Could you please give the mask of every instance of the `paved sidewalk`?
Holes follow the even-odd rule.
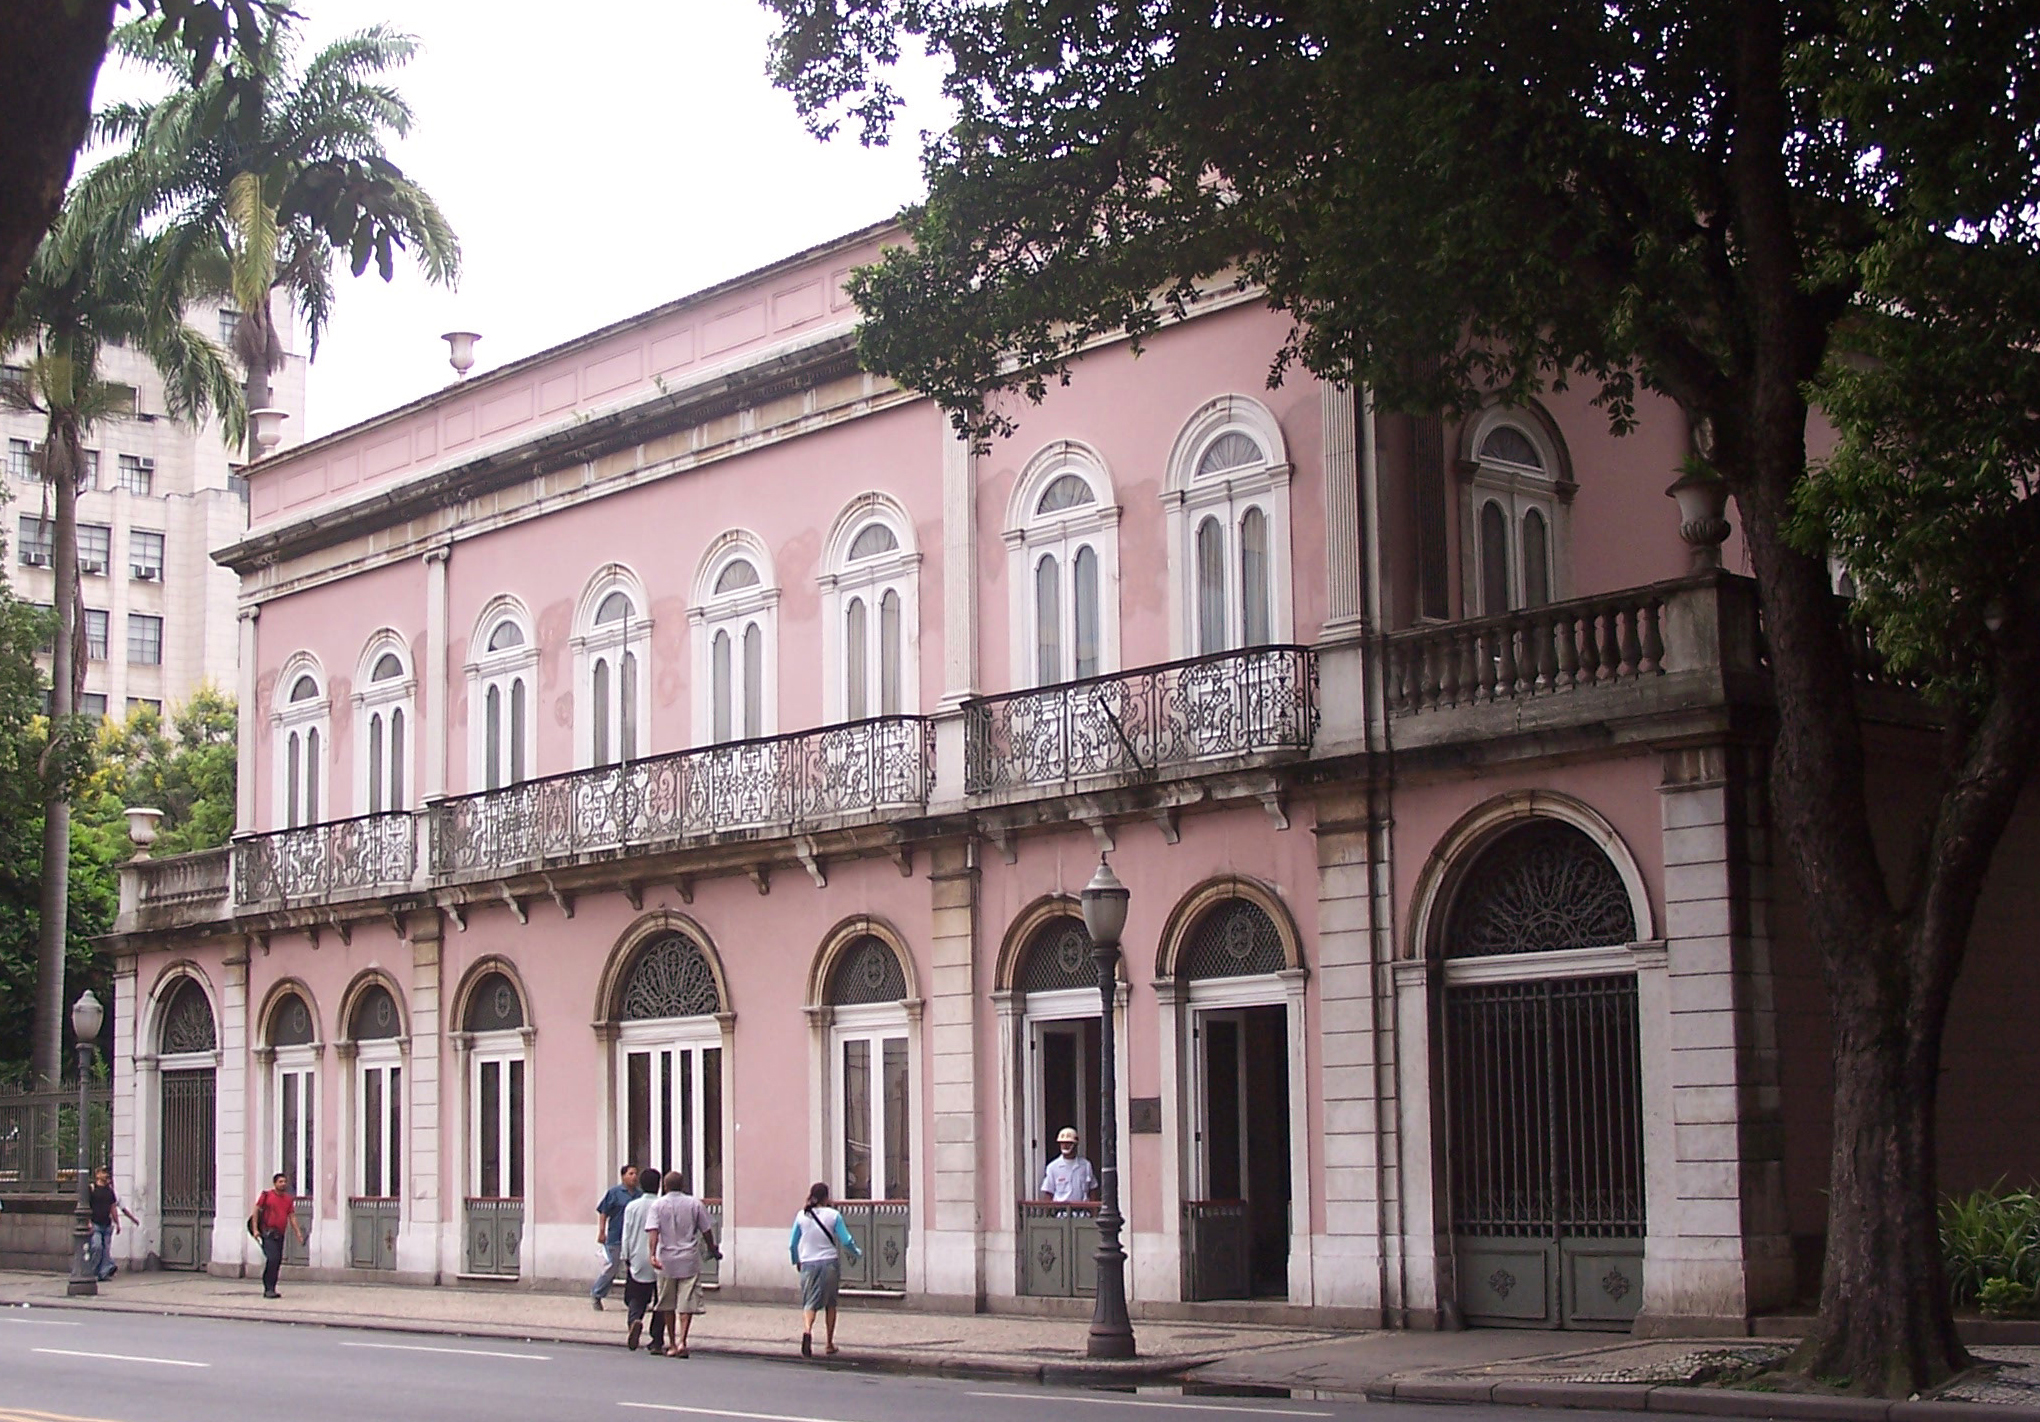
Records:
[[[262,1300],[259,1282],[171,1272],[121,1273],[91,1299],[67,1300],[62,1275],[0,1271],[0,1305],[64,1306],[507,1338],[622,1344],[626,1316],[618,1289],[603,1312],[593,1310],[584,1294],[535,1293],[528,1290],[284,1281],[282,1300]],[[924,1313],[846,1299],[838,1331],[841,1363],[908,1371],[971,1373],[1034,1381],[1086,1376],[1174,1376],[1189,1368],[1266,1349],[1324,1342],[1342,1336],[1328,1331],[1211,1321],[1136,1323],[1141,1357],[1130,1363],[1093,1363],[1084,1356],[1089,1321],[997,1314]],[[800,1316],[795,1306],[729,1303],[711,1295],[708,1312],[693,1324],[689,1347],[703,1352],[791,1358],[797,1356]]]

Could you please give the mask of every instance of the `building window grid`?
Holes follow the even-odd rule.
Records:
[[[48,567],[53,563],[54,522],[32,515],[24,515],[20,518],[17,545],[17,558],[23,566]]]
[[[700,717],[695,724],[708,732],[706,744],[773,735],[776,724],[773,626],[780,590],[768,581],[758,552],[745,543],[734,540],[711,564],[701,606],[689,613],[704,665],[696,663],[707,693],[705,706],[697,699]]]
[[[85,623],[87,654],[88,660],[106,661],[109,654],[109,613],[105,610],[87,608],[85,612]]]
[[[126,617],[127,643],[127,660],[131,665],[161,665],[163,649],[163,617],[129,612]]]
[[[1562,485],[1553,473],[1547,454],[1527,432],[1510,423],[1494,424],[1480,439],[1473,467],[1472,584],[1467,591],[1478,615],[1496,616],[1522,608],[1542,606],[1561,595],[1556,531]]]
[[[152,495],[155,464],[153,459],[121,453],[118,457],[118,483],[120,488],[133,495],[145,497]]]
[[[131,577],[145,581],[160,580],[163,574],[165,551],[165,535],[160,532],[144,530],[131,530],[129,536],[129,560]]]
[[[37,477],[33,458],[34,446],[29,440],[10,438],[7,443],[6,471],[10,476],[24,480],[31,480]]]
[[[110,525],[80,524],[77,529],[79,570],[82,575],[104,575],[111,562],[111,529]]]

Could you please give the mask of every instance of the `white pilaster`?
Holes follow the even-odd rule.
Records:
[[[1350,387],[1328,383],[1322,386],[1322,429],[1324,452],[1327,616],[1322,635],[1327,639],[1358,634],[1363,625],[1363,572],[1360,513],[1359,446],[1354,390]]]
[[[976,509],[976,461],[968,441],[945,424],[942,456],[943,500],[943,629],[944,666],[943,703],[950,706],[978,693],[978,573]]]
[[[926,991],[930,1103],[934,1134],[930,1165],[932,1210],[926,1233],[925,1286],[928,1293],[975,1299],[983,1292],[980,1129],[975,1092],[974,959],[978,873],[971,844],[935,848],[931,873],[930,978]]]
[[[424,703],[425,747],[424,789],[427,798],[443,796],[446,792],[448,707],[451,691],[451,669],[448,664],[448,568],[451,546],[431,549],[425,555],[427,594],[426,655],[418,681]]]
[[[257,829],[256,804],[256,715],[259,606],[245,606],[239,612],[239,671],[237,691],[237,770],[236,827],[243,834]]]
[[[441,1017],[441,947],[438,915],[421,913],[406,921],[413,961],[409,990],[410,1016],[406,1186],[408,1197],[398,1238],[397,1268],[400,1272],[435,1273],[438,1267],[438,1239],[442,1217],[442,1139],[445,1102],[441,1089],[442,1024]]]
[[[247,1131],[252,1122],[248,1073],[248,948],[244,939],[221,965],[220,1008],[218,1022],[219,1061],[215,1097],[215,1207],[210,1258],[213,1272],[243,1273],[250,1260],[259,1258],[242,1224],[257,1193],[250,1188]]]
[[[138,1045],[136,1040],[137,980],[135,961],[130,955],[117,958],[112,978],[112,1048],[111,1079],[113,1083],[111,1157],[116,1169],[115,1184],[125,1203],[142,1222],[116,1237],[115,1255],[123,1267],[139,1261],[149,1248],[153,1212],[145,1167],[137,1150],[138,1125],[144,1113],[139,1095],[143,1074],[137,1069]]]

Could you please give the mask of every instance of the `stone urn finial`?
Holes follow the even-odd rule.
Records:
[[[251,441],[255,447],[257,459],[264,459],[270,456],[281,442],[284,422],[289,418],[288,412],[278,408],[264,407],[248,411]]]
[[[150,848],[159,836],[157,826],[163,813],[160,809],[144,807],[128,807],[125,812],[128,823],[128,832],[131,842],[137,846],[136,860],[147,860],[150,856]]]
[[[1691,549],[1693,572],[1722,567],[1721,547],[1732,528],[1725,514],[1729,488],[1718,474],[1700,464],[1690,462],[1682,476],[1665,491],[1678,503],[1681,536]]]

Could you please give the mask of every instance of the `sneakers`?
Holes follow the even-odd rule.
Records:
[[[639,1347],[643,1325],[641,1319],[634,1319],[629,1322],[627,1337],[627,1348],[634,1351]]]

